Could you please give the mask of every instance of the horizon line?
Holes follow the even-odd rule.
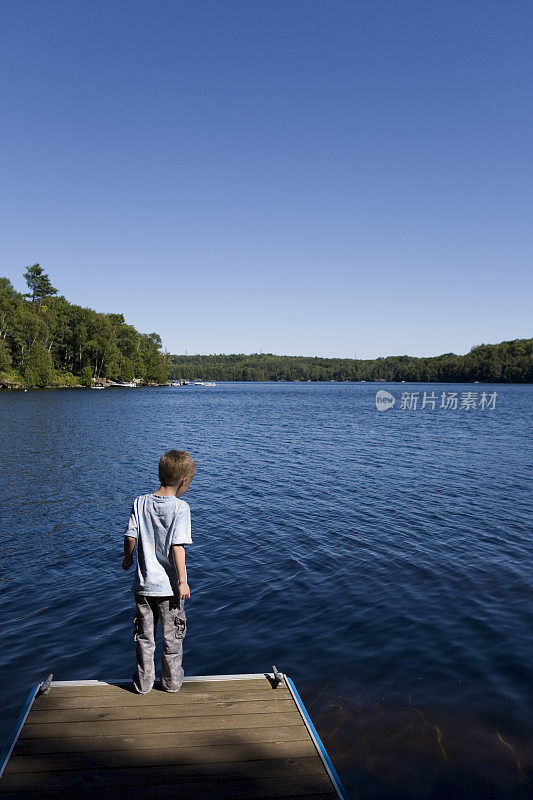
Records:
[[[167,350],[168,356],[182,358],[209,357],[252,356],[271,356],[283,358],[297,358],[350,361],[373,361],[378,359],[407,357],[410,358],[435,358],[446,356],[462,357],[467,355],[475,349],[486,346],[493,347],[508,343],[525,342],[531,341],[533,337],[505,340],[499,342],[489,343],[482,343],[472,346],[468,352],[463,354],[458,354],[450,351],[429,356],[421,356],[404,353],[384,356],[379,356],[364,358],[336,356],[330,356],[316,355],[312,356],[304,355],[292,355],[267,352],[253,352],[247,353],[243,352],[221,353],[172,353]]]

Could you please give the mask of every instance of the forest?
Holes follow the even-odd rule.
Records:
[[[70,386],[89,386],[98,379],[111,379],[117,381],[129,381],[135,378],[158,384],[168,381],[168,358],[161,350],[161,339],[157,333],[144,334],[127,324],[122,314],[102,313],[70,303],[52,286],[50,279],[38,263],[28,267],[24,275],[28,288],[28,294],[18,293],[7,278],[0,276],[0,386],[19,386],[37,387]]]
[[[171,355],[171,379],[189,379],[233,381],[378,381],[455,382],[513,382],[524,383],[533,381],[533,339],[519,339],[498,344],[483,344],[473,347],[467,355],[446,354],[434,357],[422,358],[405,355],[384,357],[366,360],[312,357],[281,356],[272,354],[234,355]]]
[[[18,293],[7,278],[0,276],[0,386],[13,387],[89,386],[99,380],[130,381],[134,379],[150,384],[161,384],[170,379],[225,381],[326,381],[513,382],[524,383],[533,381],[533,339],[521,339],[474,346],[466,356],[449,353],[434,357],[422,358],[405,355],[383,357],[367,360],[258,354],[206,355],[169,355],[163,352],[161,338],[157,333],[144,334],[127,324],[122,314],[102,313],[70,303],[52,286],[50,279],[38,263],[28,267],[24,275],[28,288],[26,294]]]

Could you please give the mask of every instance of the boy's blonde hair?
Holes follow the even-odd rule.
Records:
[[[187,451],[170,450],[162,456],[159,462],[159,478],[162,486],[170,486],[177,485],[183,477],[195,476],[196,468],[196,464]]]

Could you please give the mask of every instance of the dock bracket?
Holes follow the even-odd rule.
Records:
[[[273,665],[272,670],[274,677],[274,688],[277,688],[284,680],[284,675],[276,668],[277,667]]]
[[[51,689],[51,685],[53,678],[53,674],[49,674],[45,681],[40,685],[38,695],[44,694],[42,695],[47,694],[49,693]]]

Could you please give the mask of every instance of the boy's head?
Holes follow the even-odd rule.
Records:
[[[196,464],[187,451],[170,450],[162,456],[159,462],[159,478],[162,486],[167,487],[175,487],[178,489],[184,488],[186,492],[196,472]]]

